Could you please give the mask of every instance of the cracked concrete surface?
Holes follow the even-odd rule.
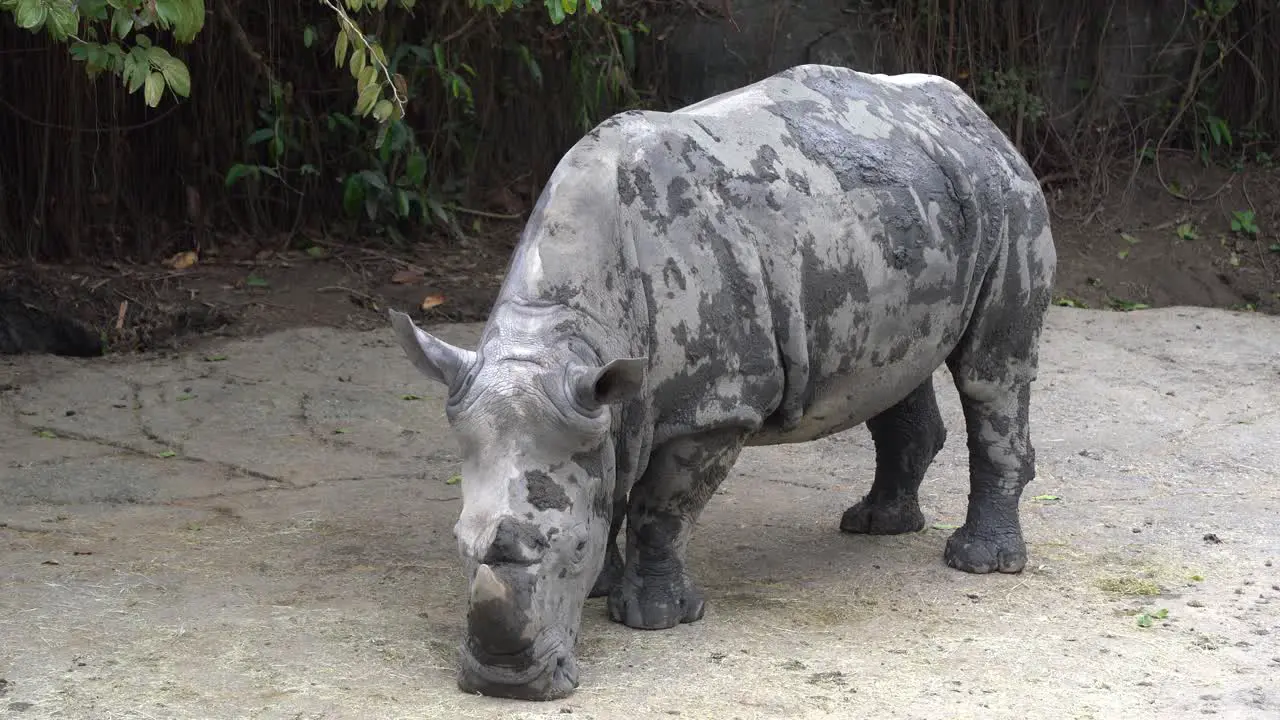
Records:
[[[1032,414],[1040,477],[1027,490],[1023,512],[1031,563],[1021,576],[971,576],[944,567],[940,554],[949,527],[963,520],[967,473],[959,403],[944,370],[936,380],[951,437],[921,489],[929,529],[900,537],[854,537],[836,531],[840,513],[868,488],[874,461],[864,428],[811,444],[749,449],[705,515],[692,548],[692,570],[705,588],[710,605],[704,621],[663,632],[636,632],[608,622],[601,600],[589,601],[580,646],[584,685],[566,702],[529,704],[462,695],[451,677],[465,600],[450,529],[458,509],[455,446],[443,417],[440,389],[418,378],[389,332],[291,331],[183,355],[82,361],[41,357],[0,362],[0,716],[78,718],[765,718],[1063,718],[1280,717],[1280,318],[1185,308],[1117,314],[1054,308],[1050,316]],[[436,328],[451,342],[471,345],[477,325]],[[1157,614],[1141,628],[1138,611]]]

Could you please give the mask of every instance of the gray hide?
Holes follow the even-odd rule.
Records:
[[[489,695],[534,699],[564,698],[578,685],[574,651],[585,597],[607,594],[610,617],[633,628],[659,629],[701,619],[706,605],[684,561],[696,519],[745,445],[805,442],[866,423],[876,447],[876,471],[869,492],[839,519],[846,532],[892,534],[921,529],[918,484],[946,438],[930,377],[945,362],[961,396],[968,435],[971,484],[967,521],[946,541],[945,562],[968,573],[1019,572],[1027,561],[1017,510],[1021,492],[1035,473],[1027,412],[1039,338],[1056,262],[1045,202],[1029,165],[975,103],[950,81],[925,75],[879,76],[808,64],[672,113],[629,111],[602,123],[568,152],[551,177],[525,229],[476,352],[455,348],[417,329],[405,315],[392,312],[392,323],[408,355],[426,375],[449,386],[447,414],[464,454],[462,511],[455,532],[471,586],[467,632],[461,649],[460,688]],[[616,539],[626,519],[625,556]]]

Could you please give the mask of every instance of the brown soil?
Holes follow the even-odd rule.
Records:
[[[471,240],[433,239],[409,251],[362,248],[321,240],[310,250],[269,251],[223,240],[218,253],[207,251],[193,267],[179,271],[165,265],[48,266],[0,268],[0,280],[31,302],[69,314],[105,334],[112,352],[177,349],[211,337],[254,336],[290,327],[323,326],[370,329],[385,325],[385,307],[409,310],[425,323],[483,320],[495,296],[520,228],[518,223],[492,223]],[[1151,168],[1110,182],[1102,199],[1079,188],[1050,189],[1059,266],[1055,297],[1058,304],[1118,310],[1175,305],[1192,305],[1280,314],[1280,170],[1251,169],[1237,173],[1164,160],[1160,169],[1165,182],[1194,198],[1190,201],[1173,196]],[[1258,233],[1232,231],[1233,211],[1253,208]],[[443,303],[421,310],[429,295]]]

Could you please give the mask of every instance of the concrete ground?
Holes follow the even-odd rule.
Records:
[[[35,356],[0,365],[0,717],[115,718],[1088,718],[1280,718],[1280,318],[1186,308],[1122,313],[1053,309],[1032,411],[1039,472],[1022,506],[1031,564],[1020,576],[975,576],[948,569],[940,557],[946,536],[964,517],[967,471],[960,411],[949,379],[940,371],[940,400],[952,436],[921,491],[929,529],[904,537],[858,537],[837,532],[838,517],[869,486],[874,456],[864,428],[812,444],[748,450],[707,513],[693,544],[691,567],[710,600],[704,621],[663,632],[634,631],[608,622],[601,600],[589,601],[581,644],[582,688],[567,701],[538,704],[465,696],[453,684],[454,657],[465,599],[450,529],[458,510],[457,455],[443,415],[440,388],[420,379],[385,330],[369,333],[303,330],[220,344],[179,356],[76,361]],[[453,325],[440,334],[470,345],[479,328]]]

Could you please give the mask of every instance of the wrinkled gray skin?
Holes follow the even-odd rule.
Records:
[[[578,685],[574,649],[585,597],[607,594],[610,617],[633,628],[659,629],[701,619],[706,605],[685,564],[686,551],[696,519],[745,446],[810,441],[866,422],[875,441],[876,471],[869,493],[841,517],[842,531],[893,535],[923,528],[917,488],[946,437],[930,376],[946,362],[960,393],[967,427],[971,484],[967,520],[946,542],[945,562],[968,573],[1019,572],[1027,562],[1017,509],[1021,492],[1035,473],[1027,410],[1056,259],[1046,206],[1035,176],[1009,141],[959,88],[944,79],[921,75],[879,76],[808,64],[670,114],[632,111],[605,121],[568,152],[549,180],[519,244],[476,352],[454,347],[414,327],[408,316],[392,311],[391,321],[406,352],[424,374],[448,386],[447,415],[463,450],[462,510],[455,531],[472,592],[458,682],[464,691],[526,699],[564,698]],[[625,557],[616,540],[626,519]]]

